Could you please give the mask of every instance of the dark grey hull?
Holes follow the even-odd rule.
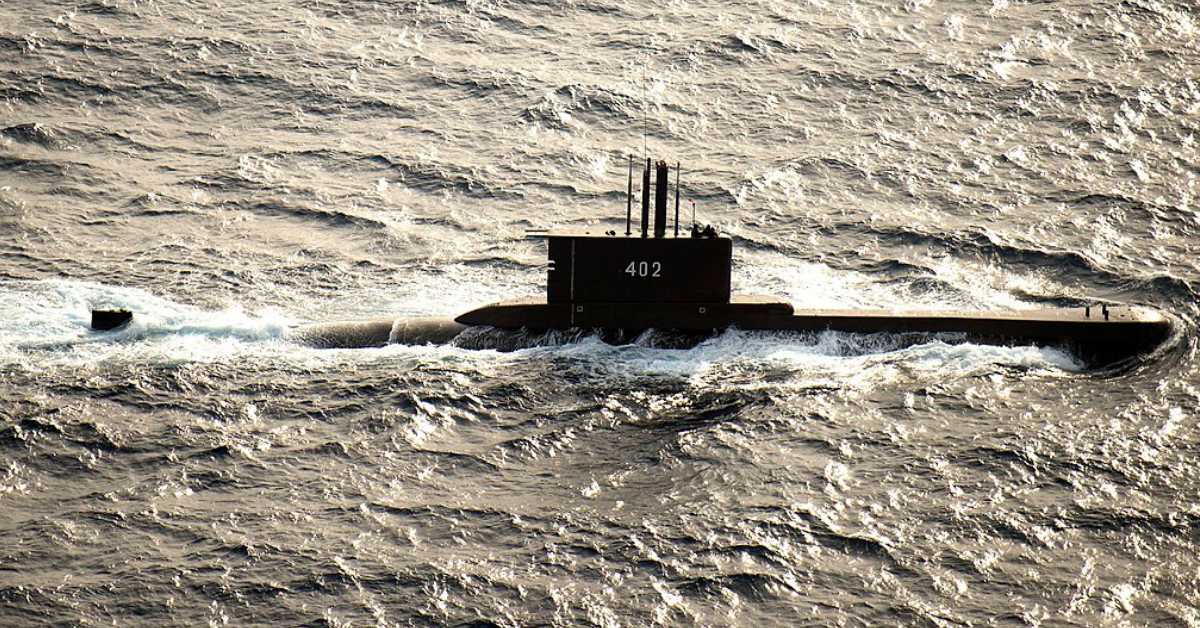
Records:
[[[468,327],[447,317],[431,317],[427,318],[381,318],[359,321],[342,321],[304,325],[292,331],[290,338],[318,348],[361,348],[380,347],[392,344],[417,345],[450,343]]]
[[[902,312],[887,310],[795,310],[788,303],[753,297],[736,297],[732,302],[719,304],[551,304],[538,300],[498,303],[479,308],[455,318],[376,319],[367,321],[319,324],[297,328],[293,337],[318,347],[342,348],[383,346],[389,344],[456,344],[472,348],[509,349],[572,339],[571,330],[588,330],[613,343],[629,342],[649,328],[673,331],[680,346],[728,328],[789,332],[823,332],[949,335],[965,340],[1004,345],[1033,345],[1059,347],[1070,351],[1089,366],[1097,368],[1119,363],[1153,352],[1173,335],[1172,320],[1155,310],[1133,307],[1095,308],[1054,308],[1008,311],[948,311]]]

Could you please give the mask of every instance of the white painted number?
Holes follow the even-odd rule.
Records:
[[[652,277],[656,278],[661,276],[662,263],[658,261],[631,261],[626,268],[624,272],[632,277]]]

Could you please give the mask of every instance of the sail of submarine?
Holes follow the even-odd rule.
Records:
[[[1091,367],[1104,367],[1155,351],[1173,334],[1170,318],[1150,308],[1128,306],[1030,309],[1002,311],[851,309],[799,309],[775,297],[731,294],[732,239],[710,228],[694,227],[680,236],[678,170],[676,176],[674,233],[666,234],[670,169],[665,162],[647,160],[642,180],[640,235],[632,231],[633,169],[630,165],[625,232],[553,231],[538,235],[547,241],[549,263],[545,297],[488,304],[453,318],[390,318],[305,325],[294,330],[291,337],[314,346],[332,348],[374,347],[390,344],[439,344],[457,342],[470,330],[484,328],[531,337],[554,330],[589,330],[612,342],[629,341],[647,329],[668,330],[701,339],[731,328],[788,332],[826,332],[913,334],[940,334],[975,342],[1008,345],[1039,345],[1066,348]],[[653,235],[649,215],[652,172],[654,197]],[[497,340],[503,333],[482,336]],[[481,349],[479,341],[467,344]]]

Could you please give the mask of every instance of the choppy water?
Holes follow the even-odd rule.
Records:
[[[1196,356],[1200,75],[1200,15],[1186,2],[742,2],[510,1],[8,2],[0,3],[0,626],[247,626],[1200,626],[1200,361]],[[593,339],[505,354],[444,347],[319,352],[284,340],[285,329],[300,321],[392,315],[442,315],[541,290],[544,250],[524,230],[620,220],[626,154],[682,160],[688,199],[736,240],[735,290],[787,297],[800,306],[939,306],[989,308],[1110,301],[1146,304],[1178,317],[1182,334],[1160,355],[1118,372],[1085,372],[1062,351],[829,334],[804,338],[732,331],[688,351],[606,345]],[[138,313],[134,326],[109,336],[86,332],[89,306],[127,306]]]

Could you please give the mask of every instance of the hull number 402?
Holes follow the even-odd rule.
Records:
[[[632,277],[661,277],[662,264],[658,261],[631,261],[625,269],[624,272]]]

